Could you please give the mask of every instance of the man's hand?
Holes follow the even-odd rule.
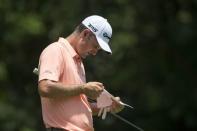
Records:
[[[115,113],[117,113],[123,110],[124,109],[124,105],[122,104],[121,103],[120,98],[118,97],[113,97],[111,98],[112,100],[112,105],[110,106],[105,107],[101,108],[100,109],[98,115],[99,116],[103,115],[102,116],[102,119],[105,119],[108,112]]]
[[[99,82],[89,82],[85,84],[82,86],[82,92],[89,98],[93,99],[94,100],[103,92],[104,88],[103,84]]]
[[[110,112],[115,113],[117,113],[123,110],[124,109],[124,105],[122,105],[119,97],[112,97],[112,101],[113,101],[111,106],[110,107]]]

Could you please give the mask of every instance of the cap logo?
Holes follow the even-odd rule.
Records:
[[[89,27],[95,32],[97,32],[99,30],[90,24],[87,26]]]
[[[109,39],[110,40],[111,39],[105,31],[103,34],[103,37],[105,37]]]

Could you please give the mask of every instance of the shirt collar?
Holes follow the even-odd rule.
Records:
[[[58,41],[59,42],[63,44],[64,44],[64,45],[68,50],[68,51],[71,55],[71,56],[77,60],[79,62],[83,61],[81,59],[81,58],[74,49],[68,41],[67,39],[60,37]]]

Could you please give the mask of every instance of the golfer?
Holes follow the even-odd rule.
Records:
[[[99,82],[86,82],[85,72],[84,67],[82,60],[86,58],[89,55],[96,55],[99,49],[101,49],[109,54],[113,53],[112,52],[108,44],[112,36],[112,29],[110,25],[107,20],[100,16],[93,15],[86,18],[82,21],[68,37],[64,38],[59,38],[59,40],[47,46],[43,51],[40,56],[39,65],[39,77],[38,88],[41,99],[42,111],[43,120],[47,131],[94,131],[92,118],[93,114],[97,114],[99,110],[95,103],[89,103],[88,98],[95,100],[101,93],[104,89],[104,85]],[[122,110],[123,106],[116,101],[114,101],[110,108],[110,112],[118,112]]]

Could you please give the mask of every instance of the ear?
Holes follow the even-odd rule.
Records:
[[[86,40],[89,40],[90,32],[90,30],[88,29],[84,29],[81,33],[81,37]]]

